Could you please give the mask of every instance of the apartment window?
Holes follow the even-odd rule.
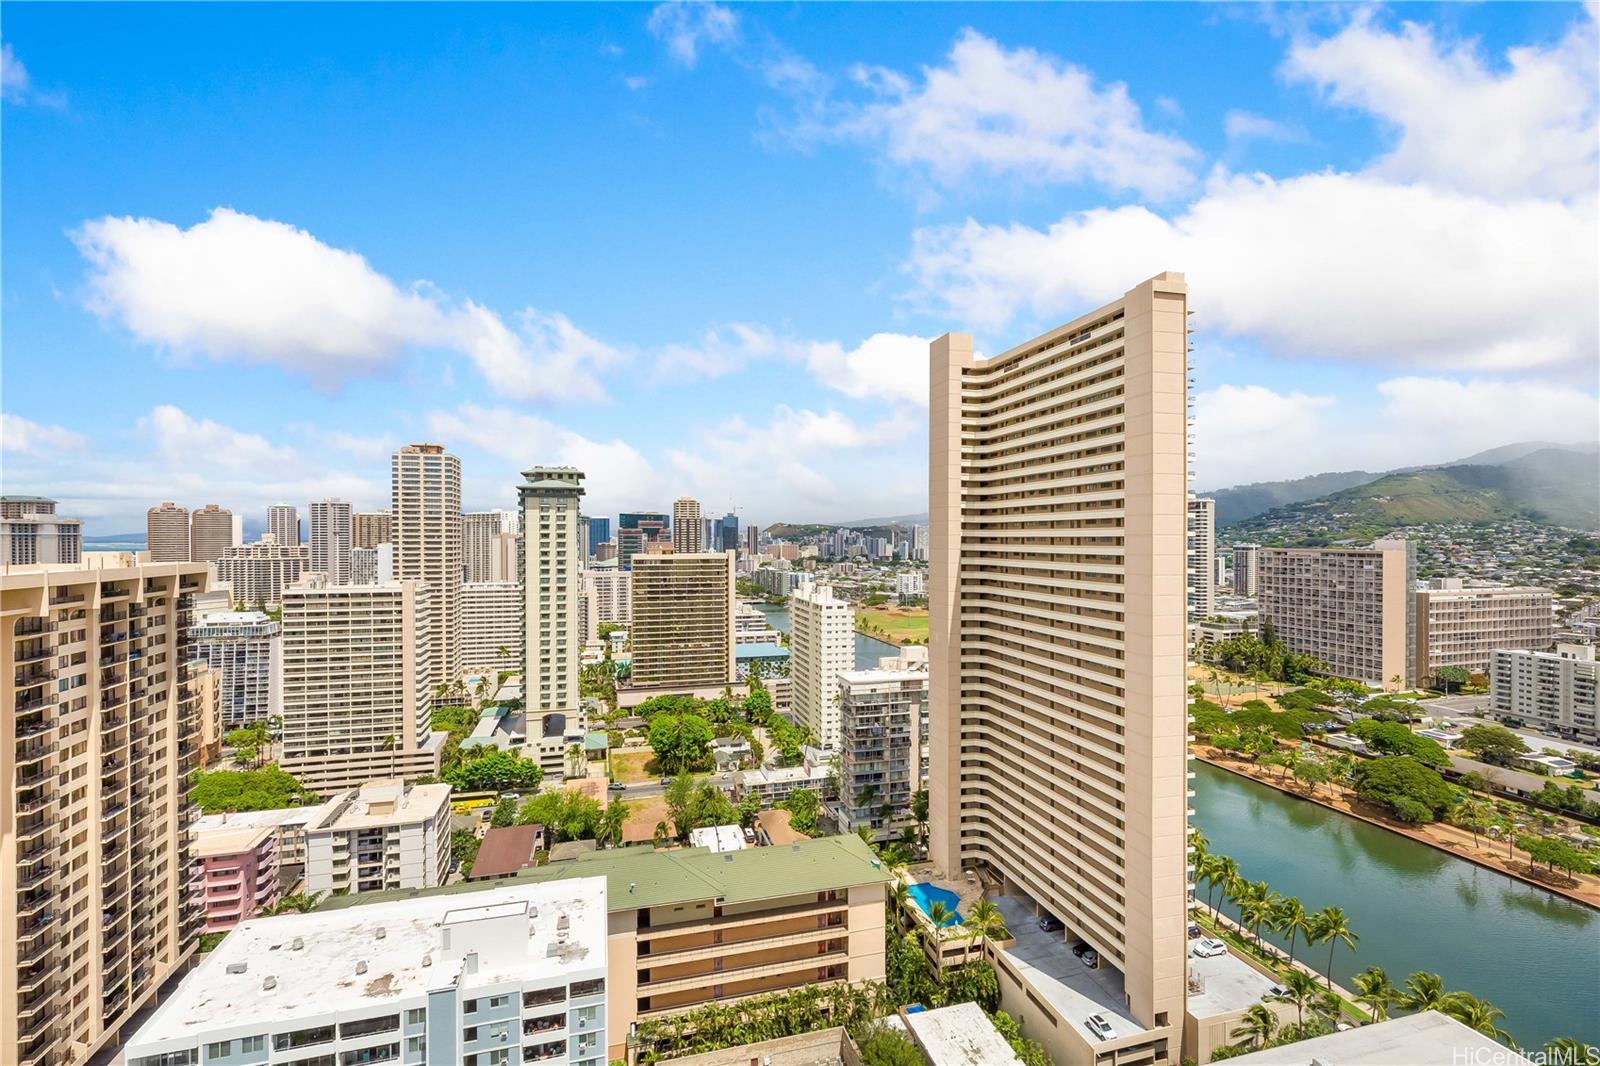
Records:
[[[476,999],[465,1000],[463,1009],[465,1014],[473,1014],[477,1012],[479,1001]]]
[[[332,1041],[334,1037],[334,1030],[332,1026],[323,1026],[273,1035],[273,1047],[275,1051],[283,1051]]]
[[[339,1024],[339,1035],[341,1039],[351,1039],[395,1030],[399,1028],[399,1016],[395,1014],[357,1020]]]
[[[478,1026],[471,1026],[464,1029],[463,1034],[463,1041],[467,1043],[473,1042],[478,1039]]]
[[[413,1036],[406,1039],[406,1054],[408,1059],[425,1054],[426,1044],[426,1037],[422,1036]]]
[[[238,1039],[239,1053],[246,1054],[261,1052],[265,1050],[265,1035],[258,1035]]]
[[[362,1066],[362,1064],[390,1061],[399,1057],[399,1044],[389,1044],[340,1053],[339,1066]]]
[[[416,1026],[425,1024],[427,1015],[426,1008],[412,1008],[405,1011],[405,1021],[407,1026]]]
[[[233,1042],[231,1041],[213,1042],[206,1045],[205,1053],[207,1060],[230,1057],[233,1053]]]

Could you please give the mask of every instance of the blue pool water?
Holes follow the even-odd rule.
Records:
[[[956,911],[959,898],[955,892],[926,883],[913,883],[908,888],[908,895],[926,915],[934,902],[942,903],[948,910],[949,916],[942,924],[942,928],[961,923],[962,919]]]

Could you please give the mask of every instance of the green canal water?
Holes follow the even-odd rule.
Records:
[[[1343,907],[1360,940],[1354,953],[1341,943],[1334,954],[1333,978],[1347,986],[1352,975],[1371,965],[1383,967],[1397,986],[1418,969],[1442,975],[1446,988],[1468,991],[1506,1011],[1502,1027],[1525,1047],[1537,1048],[1553,1037],[1570,1036],[1600,1046],[1600,913],[1374,826],[1196,761],[1192,822],[1207,836],[1212,852],[1232,856],[1246,879],[1268,882],[1275,892],[1298,897],[1309,913],[1329,905]],[[1320,971],[1327,961],[1327,945],[1310,948],[1309,959]],[[1308,957],[1302,943],[1296,956]],[[1230,903],[1222,908],[1238,918]],[[1268,936],[1285,948],[1283,938]]]

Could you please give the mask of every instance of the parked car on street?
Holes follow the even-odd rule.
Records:
[[[1040,929],[1045,932],[1056,932],[1064,929],[1064,924],[1058,919],[1050,915],[1046,915],[1040,919],[1038,924]]]
[[[1195,957],[1206,958],[1225,954],[1227,950],[1226,946],[1222,941],[1212,938],[1203,938],[1193,945],[1191,952]]]

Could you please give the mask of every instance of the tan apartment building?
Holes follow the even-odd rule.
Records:
[[[464,583],[516,581],[518,576],[515,564],[518,517],[516,512],[504,510],[465,513],[462,517],[462,550]]]
[[[513,581],[472,582],[462,584],[462,659],[464,671],[469,674],[492,674],[497,671],[521,671],[523,664],[523,594],[521,584]]]
[[[169,501],[147,510],[147,548],[151,562],[189,562],[189,544],[190,530],[188,509]]]
[[[431,685],[451,685],[460,677],[460,587],[462,583],[461,538],[461,468],[459,458],[445,452],[443,445],[423,443],[405,446],[392,456],[391,511],[394,578],[401,581],[413,581],[429,587],[431,619],[428,659]]]
[[[697,553],[710,550],[709,546],[704,545],[700,506],[698,502],[688,497],[680,497],[673,503],[672,520],[672,543],[674,552],[683,553]]]
[[[7,495],[0,498],[0,563],[15,565],[58,564],[78,564],[82,556],[82,528],[80,519],[61,516],[56,513],[57,501],[43,497]]]
[[[1416,684],[1416,599],[1412,592],[1416,562],[1412,546],[1404,540],[1379,540],[1368,548],[1259,548],[1258,578],[1259,624],[1263,632],[1269,624],[1291,651],[1316,657],[1333,675],[1394,691]]]
[[[632,560],[631,684],[637,688],[691,689],[702,686],[721,686],[736,681],[734,626],[735,553],[702,553],[640,554]]]
[[[196,899],[186,893],[193,857],[190,829],[196,810],[187,802],[187,781],[199,758],[200,712],[186,662],[192,596],[206,588],[205,565],[174,562],[131,566],[7,568],[0,572],[0,669],[7,680],[0,726],[0,778],[9,783],[0,807],[0,867],[7,871],[0,907],[0,1061],[12,1066],[77,1066],[117,1039],[120,1030],[184,964],[194,949],[200,916]]]
[[[191,512],[189,541],[190,561],[214,563],[230,548],[236,544],[234,515],[231,511],[214,504],[208,504]]]
[[[857,836],[847,835],[720,853],[699,847],[658,851],[649,847],[610,849],[523,871],[492,884],[497,891],[535,882],[604,877],[607,882],[609,975],[605,1017],[609,1044],[605,1061],[629,1059],[628,1039],[634,1023],[802,986],[883,981],[886,973],[884,915],[888,872]],[[323,911],[379,903],[400,897],[384,893],[331,899]],[[423,896],[484,891],[485,883],[468,881],[425,892]]]
[[[604,623],[630,624],[632,611],[631,572],[617,568],[586,568],[582,575],[582,631],[586,643],[598,639],[599,626]]]
[[[1094,1037],[1066,1005],[1042,1011],[1027,1004],[1057,1001],[1043,986],[1019,1002],[1015,984],[1005,1003],[1035,1039],[1071,1030],[1065,1066],[1116,1052],[1116,1063],[1178,1062],[1185,990],[1187,697],[1185,688],[1187,288],[1183,275],[1163,272],[1095,311],[989,359],[976,359],[969,335],[948,333],[931,344],[930,447],[930,858],[947,879],[964,881],[969,870],[1012,906],[1050,914],[1066,925],[1045,947],[1070,966],[1069,938],[1081,938],[1099,951],[1102,980],[1114,983],[1111,1036]]]
[[[380,544],[391,543],[391,514],[387,511],[354,512],[352,516],[352,548],[374,548]]]
[[[442,752],[442,734],[430,734],[433,673],[430,669],[433,617],[430,589],[416,581],[400,581],[385,585],[331,585],[319,574],[284,592],[282,608],[282,768],[318,794],[355,787],[374,779],[438,774]]]
[[[1547,589],[1532,587],[1467,588],[1459,579],[1439,579],[1429,582],[1430,587],[1416,592],[1416,664],[1419,680],[1433,677],[1434,671],[1443,666],[1459,666],[1472,673],[1487,673],[1495,649],[1546,651],[1552,644],[1554,628],[1553,592]]]
[[[258,543],[229,547],[215,563],[215,572],[218,585],[227,585],[232,603],[252,607],[259,605],[275,608],[281,601],[283,590],[297,583],[310,568],[309,548],[305,545],[285,545],[278,543],[272,534],[265,534]]]
[[[353,529],[352,506],[348,501],[335,498],[327,498],[319,501],[312,501],[309,506],[309,547],[310,569],[327,575],[331,583],[343,585],[353,583],[351,558]]]
[[[274,537],[280,545],[298,545],[301,541],[301,523],[298,510],[293,504],[282,502],[268,506],[266,532]]]
[[[1188,590],[1187,601],[1189,617],[1196,619],[1208,617],[1215,612],[1216,595],[1215,580],[1215,499],[1192,496],[1188,502]]]
[[[525,710],[531,720],[552,714],[571,715],[580,707],[579,677],[583,639],[580,623],[581,573],[586,551],[581,538],[579,506],[583,492],[583,473],[571,467],[535,467],[526,471],[519,492],[525,550],[522,575],[524,640],[523,695]]]

